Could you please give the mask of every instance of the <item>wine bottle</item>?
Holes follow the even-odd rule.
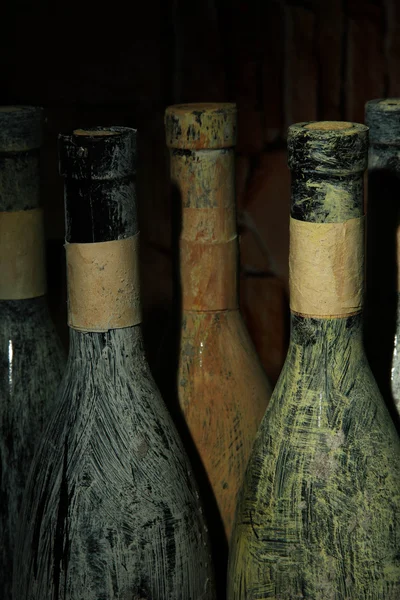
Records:
[[[153,380],[144,354],[141,327],[138,261],[138,231],[135,194],[136,131],[128,128],[114,127],[107,129],[78,130],[59,138],[60,173],[65,176],[66,248],[68,287],[68,322],[70,330],[70,349],[65,376],[61,385],[59,408],[51,421],[35,458],[24,498],[13,591],[15,600],[87,600],[110,599],[193,600],[214,598],[212,568],[206,529],[190,467],[178,436]]]
[[[270,396],[270,386],[259,361],[239,310],[238,299],[238,240],[236,227],[234,149],[236,134],[236,105],[216,104],[177,105],[167,108],[165,119],[167,145],[170,149],[171,181],[181,209],[180,254],[180,346],[177,377],[179,405],[190,446],[194,446],[197,467],[196,474],[206,506],[217,563],[216,571],[226,577],[227,548],[236,504],[236,497],[256,433]]]
[[[229,562],[228,600],[272,599],[393,600],[400,598],[400,441],[367,362],[362,338],[363,262],[364,251],[363,176],[367,161],[368,127],[344,121],[293,124],[289,129],[288,150],[292,181],[289,271],[290,275],[291,338],[286,361],[256,438],[238,503]]]
[[[365,338],[367,355],[379,387],[390,409],[398,413],[393,416],[399,424],[400,404],[400,354],[398,346],[400,342],[400,264],[399,209],[400,187],[400,100],[395,98],[371,100],[366,105],[366,124],[370,127],[368,168],[367,257]]]
[[[19,106],[2,106],[0,110],[0,400],[0,587],[2,600],[11,599],[12,561],[19,509],[35,446],[52,409],[65,364],[64,352],[50,317],[46,300],[46,274],[43,218],[40,200],[39,158],[42,133],[42,109],[37,107]]]

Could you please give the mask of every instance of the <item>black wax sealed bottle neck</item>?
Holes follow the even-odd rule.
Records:
[[[328,223],[344,223],[352,219],[361,219],[364,215],[364,194],[363,175],[367,165],[368,129],[365,125],[345,122],[319,122],[314,123],[300,123],[289,127],[288,146],[288,156],[291,173],[291,218],[300,221],[317,224]],[[292,328],[291,340],[308,348],[313,348],[312,340],[319,335],[325,336],[326,344],[335,348],[340,348],[337,337],[342,337],[344,342],[350,338],[362,347],[362,318],[361,307],[357,314],[322,318],[293,313],[291,318]],[[301,287],[301,278],[295,272],[290,275]],[[360,281],[363,281],[363,263],[360,259],[359,268]]]
[[[77,130],[70,135],[59,135],[59,153],[60,171],[64,178],[64,190],[66,229],[66,242],[71,243],[91,243],[104,242],[128,238],[138,233],[135,180],[136,174],[136,130],[124,127],[113,127],[105,129]]]
[[[138,234],[135,179],[136,175],[136,130],[124,127],[112,127],[105,129],[100,127],[88,130],[76,130],[70,135],[59,135],[59,156],[60,172],[64,177],[64,193],[67,243],[91,244],[125,239]],[[88,359],[109,347],[115,358],[119,353],[126,358],[137,345],[142,346],[140,325],[118,329],[111,329],[106,332],[89,332],[83,333],[70,327],[70,358]]]
[[[300,123],[289,128],[288,148],[289,166],[291,173],[291,218],[312,223],[337,223],[364,216],[363,177],[367,164],[368,127],[362,125],[345,122],[318,122],[316,123]]]

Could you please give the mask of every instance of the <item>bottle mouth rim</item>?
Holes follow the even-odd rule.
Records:
[[[218,112],[216,113],[235,112],[236,114],[237,108],[236,103],[230,102],[197,102],[195,103],[183,103],[175,104],[171,105],[166,108],[166,114],[180,114],[178,115],[185,114],[193,112],[210,113]]]
[[[73,130],[71,133],[59,133],[58,140],[59,173],[63,176],[75,179],[86,179],[96,181],[112,180],[136,176],[136,161],[137,131],[132,128],[121,126],[98,126]]]
[[[70,138],[68,139],[78,138],[83,139],[104,140],[110,139],[110,142],[117,137],[137,135],[137,129],[125,126],[117,126],[111,125],[107,126],[101,125],[102,126],[79,127],[69,131],[59,133],[59,139]]]
[[[368,133],[369,127],[361,123],[342,121],[310,121],[290,125],[288,132],[288,165],[291,171],[305,169],[320,173],[344,176],[363,172],[367,167]]]
[[[311,137],[335,136],[340,137],[348,135],[355,135],[367,132],[369,128],[368,126],[360,123],[345,121],[309,121],[307,122],[300,122],[289,126],[289,134],[307,133]]]
[[[348,129],[354,127],[353,123],[344,121],[317,121],[315,122],[311,122],[304,124],[303,128],[308,130],[319,131],[340,131]]]
[[[31,113],[33,114],[38,113],[42,113],[43,111],[42,107],[38,106],[25,105],[21,105],[15,104],[17,105],[0,105],[0,113],[7,113],[11,114],[24,112],[25,113]]]
[[[366,108],[366,113],[372,110],[382,113],[391,112],[395,112],[400,110],[400,97],[389,97],[387,98],[380,98],[371,100],[367,102],[365,106]]]
[[[111,128],[91,128],[87,129],[76,129],[72,131],[74,136],[97,137],[104,137],[121,135],[122,132]]]
[[[236,146],[237,128],[237,108],[235,103],[211,102],[201,102],[199,103],[186,103],[171,105],[166,108],[164,115],[164,120],[166,140],[166,145],[170,148],[192,150],[219,150]]]

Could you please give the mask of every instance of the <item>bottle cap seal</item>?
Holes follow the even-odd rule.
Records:
[[[136,130],[125,127],[97,127],[89,129],[77,129],[71,134],[59,134],[59,170],[61,175],[74,179],[83,179],[104,181],[125,178],[134,176],[136,171]]]
[[[288,132],[288,163],[291,170],[315,171],[321,173],[344,175],[365,171],[367,164],[368,127],[357,123],[337,121],[322,121],[320,122],[308,122],[298,123],[290,126]]]
[[[39,107],[13,105],[15,106],[0,106],[0,153],[15,152],[25,152],[35,149],[40,148],[42,141],[43,109]]]
[[[180,104],[167,107],[165,114],[166,145],[171,148],[191,150],[229,148],[236,145],[236,131],[237,111],[235,103],[200,103],[196,104]]]

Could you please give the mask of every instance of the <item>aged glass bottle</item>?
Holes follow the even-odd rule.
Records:
[[[40,201],[39,157],[42,133],[42,109],[28,106],[2,106],[0,110],[0,581],[1,599],[11,600],[12,558],[16,535],[18,513],[35,446],[51,411],[65,364],[64,352],[50,317],[46,300],[46,275],[43,218]]]
[[[131,128],[77,130],[71,135],[60,136],[60,171],[65,176],[66,240],[70,350],[66,372],[61,386],[59,408],[51,421],[34,461],[23,504],[14,585],[14,600],[84,600],[115,599],[189,600],[214,598],[213,576],[206,529],[190,467],[175,429],[152,378],[145,358],[142,339],[138,263],[138,232],[135,195],[136,132]]]
[[[366,305],[365,332],[366,351],[374,374],[381,391],[390,409],[397,407],[397,413],[394,417],[399,427],[400,421],[400,350],[398,346],[400,342],[400,303],[399,299],[400,287],[400,240],[399,231],[400,209],[400,99],[390,98],[369,101],[366,105],[366,123],[369,127],[368,192],[368,204],[367,221],[368,225],[367,248]]]
[[[216,104],[171,105],[166,111],[165,120],[167,145],[170,149],[171,180],[181,212],[179,239],[180,255],[179,268],[180,290],[176,291],[181,305],[178,371],[176,375],[180,411],[183,416],[182,433],[187,432],[188,448],[199,460],[193,462],[209,518],[218,574],[225,579],[227,552],[236,503],[237,492],[243,477],[252,445],[271,393],[270,386],[243,321],[238,304],[238,241],[236,224],[234,150],[236,135],[236,105]]]
[[[394,600],[400,597],[400,440],[368,365],[362,341],[363,258],[364,254],[363,211],[363,174],[367,161],[367,126],[344,122],[298,123],[289,128],[288,148],[292,182],[292,198],[290,228],[290,269],[291,339],[287,358],[255,442],[238,504],[229,563],[229,600],[269,599]]]

